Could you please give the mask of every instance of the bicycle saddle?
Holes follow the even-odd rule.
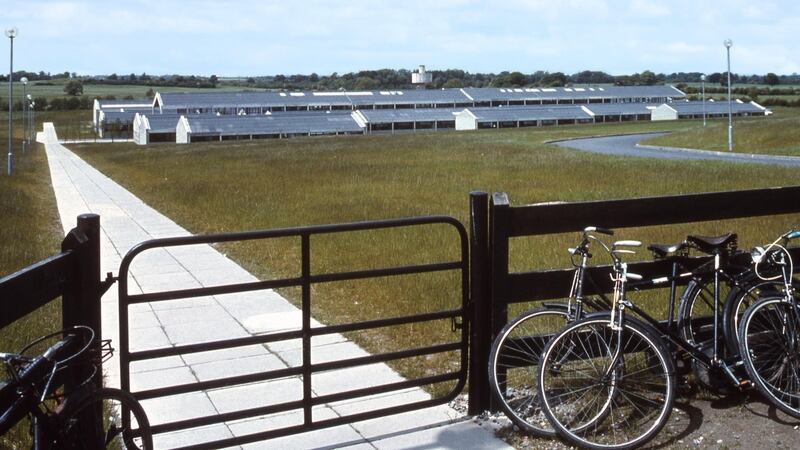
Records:
[[[735,247],[737,239],[737,235],[734,233],[729,233],[718,236],[711,237],[692,235],[687,236],[687,241],[704,253],[712,254],[730,247]]]
[[[651,251],[656,258],[665,258],[668,256],[673,255],[680,252],[686,248],[686,242],[682,242],[674,244],[652,244],[648,245],[647,249]]]

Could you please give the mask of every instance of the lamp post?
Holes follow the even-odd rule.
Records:
[[[732,46],[732,40],[727,38],[724,42],[727,53],[727,79],[728,87],[727,85],[728,97],[728,114],[729,118],[728,137],[728,151],[732,151],[733,147],[733,135],[732,114],[731,91],[731,80],[730,57],[730,49]]]
[[[707,120],[706,119],[705,95],[705,87],[706,75],[702,74],[700,78],[701,78],[702,93],[702,99],[703,121],[703,126],[705,129]]]
[[[26,136],[26,140],[30,143],[33,138],[33,131],[34,127],[33,122],[33,111],[34,103],[31,94],[27,94],[25,101],[27,103],[28,119],[28,126],[25,131]]]
[[[34,123],[35,119],[35,102],[31,100],[29,107],[30,118],[29,122],[30,128],[30,135],[31,141],[34,137],[35,127]]]
[[[27,134],[27,125],[26,121],[27,117],[27,89],[28,80],[26,77],[22,77],[20,80],[23,86],[23,97],[22,104],[23,110],[22,112],[23,138],[22,150],[24,154],[28,145]]]
[[[8,103],[8,144],[7,167],[7,173],[10,177],[13,171],[12,166],[12,159],[13,155],[12,148],[12,138],[13,130],[12,132],[13,118],[12,114],[13,98],[13,41],[18,33],[18,29],[13,26],[5,30],[5,36],[10,39],[10,65],[8,83],[9,90]]]

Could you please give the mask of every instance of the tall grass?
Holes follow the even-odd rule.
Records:
[[[44,148],[41,144],[34,144],[26,152],[22,153],[22,122],[14,122],[14,171],[11,177],[6,175],[5,157],[7,150],[8,129],[5,125],[0,130],[0,140],[3,150],[2,174],[0,174],[0,270],[0,278],[59,252],[62,233],[52,188]],[[60,301],[56,300],[0,330],[0,352],[15,352],[36,337],[59,329],[61,325]],[[26,446],[28,429],[26,424],[21,424],[13,430],[0,438],[0,448],[19,448]],[[6,379],[5,367],[0,367],[0,379]],[[12,298],[1,298],[4,304],[20,300]],[[0,123],[7,123],[7,114],[0,114]]]
[[[318,138],[243,143],[137,146],[131,144],[75,146],[75,150],[91,164],[194,233],[248,230],[444,213],[468,223],[468,192],[475,190],[507,192],[513,204],[553,201],[581,201],[714,191],[797,184],[796,170],[715,162],[662,161],[604,156],[566,150],[543,143],[549,140],[581,136],[694,128],[698,122],[643,123],[471,132]],[[313,292],[314,316],[326,323],[335,323],[450,308],[458,303],[459,284],[456,273],[316,285]],[[386,266],[391,263],[443,261],[457,254],[457,242],[445,227],[428,227],[420,231],[368,232],[312,239],[312,273]],[[620,236],[650,241],[674,241],[689,232],[712,234],[737,229],[746,241],[762,242],[798,219],[790,217],[624,230]],[[268,244],[249,243],[224,246],[225,252],[259,277],[296,276],[299,270],[299,243],[291,239]],[[564,250],[577,236],[557,236],[512,240],[511,270],[570,266]],[[353,337],[369,351],[386,351],[424,342],[435,343],[453,339],[448,323],[441,322],[367,333]],[[415,360],[397,366],[405,375],[420,376],[458,364],[453,355],[421,361]],[[299,300],[297,291],[284,292],[292,301]]]

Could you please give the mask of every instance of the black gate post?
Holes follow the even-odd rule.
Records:
[[[490,268],[491,274],[490,295],[491,311],[488,316],[491,328],[490,342],[494,340],[508,320],[508,286],[509,236],[510,208],[506,193],[493,193],[489,209],[489,223],[490,227],[489,250]],[[497,410],[496,406],[490,398],[490,409]]]
[[[470,302],[469,319],[471,323],[470,334],[469,397],[468,414],[475,415],[489,409],[490,396],[489,396],[487,371],[489,354],[492,340],[492,333],[490,320],[492,308],[490,297],[490,284],[489,243],[488,194],[484,192],[470,192]]]
[[[62,297],[62,328],[69,328],[78,325],[88,326],[94,330],[96,338],[94,351],[100,352],[101,320],[100,277],[100,216],[96,214],[85,214],[78,216],[77,227],[71,230],[62,243],[62,251],[76,251],[76,263],[71,277],[68,277]],[[102,386],[102,373],[98,370],[94,379],[98,386]],[[83,374],[76,374],[74,378],[81,378]],[[75,379],[76,383],[83,380]]]

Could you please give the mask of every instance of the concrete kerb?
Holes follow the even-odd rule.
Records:
[[[49,122],[36,138],[45,145],[60,216],[65,229],[71,228],[78,213],[93,212],[101,215],[103,272],[118,272],[120,258],[137,242],[155,237],[189,235],[187,231],[148,206],[58,143],[55,130]],[[248,294],[205,297],[201,299],[175,301],[172,305],[154,304],[139,305],[131,310],[131,347],[157,348],[224,338],[250,336],[298,325],[300,316],[298,309],[271,290]],[[367,448],[402,448],[421,445],[430,448],[464,448],[457,442],[468,442],[472,448],[507,448],[506,444],[462,414],[445,405],[397,416],[392,416],[246,446],[250,448],[285,446],[296,448],[355,445]],[[298,350],[290,344],[267,345],[173,357],[135,364],[131,377],[134,390],[194,382],[243,373],[251,373],[296,364]],[[253,276],[210,246],[193,246],[156,252],[130,268],[129,285],[132,293],[218,284],[222,272],[234,282],[256,280]],[[276,397],[297,399],[302,390],[298,379],[285,379],[275,383],[257,383],[144,401],[143,405],[154,424],[272,403]],[[283,414],[204,427],[195,431],[158,435],[157,446],[183,445],[237,436],[300,420],[296,414]],[[356,376],[348,378],[344,370],[336,376],[321,374],[313,379],[315,395],[403,380],[398,374],[384,364],[377,364],[364,369],[349,369]],[[375,396],[332,405],[320,405],[315,414],[334,417],[429,397],[423,390],[413,389],[391,395]],[[366,354],[363,350],[342,336],[334,336],[324,342],[315,343],[316,355],[328,359]],[[103,335],[118,343],[117,290],[112,288],[103,298]],[[106,374],[108,384],[118,385],[120,376],[114,360]]]
[[[707,155],[709,154],[733,160],[749,161],[756,159],[764,160],[767,164],[767,160],[773,160],[777,162],[786,162],[800,165],[800,157],[789,156],[745,153],[738,153],[723,151],[706,150],[678,147],[659,146],[636,143],[636,147],[653,150],[676,151],[684,152],[697,155]]]

